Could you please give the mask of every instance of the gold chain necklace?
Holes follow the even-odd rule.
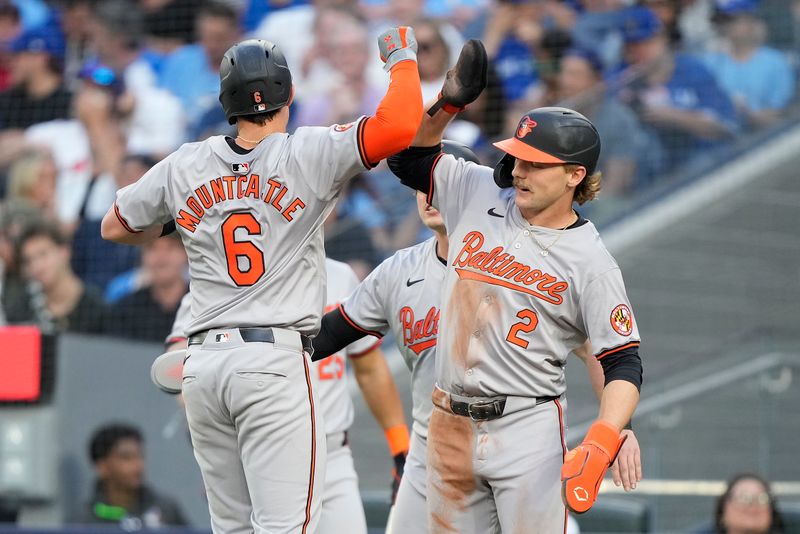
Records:
[[[549,250],[558,242],[560,238],[563,234],[559,233],[557,236],[549,245],[545,246],[539,241],[535,234],[535,231],[531,230],[531,235],[536,243],[540,248],[540,254],[545,257],[549,255]],[[569,223],[564,227],[558,230],[562,232],[572,225],[575,221]]]
[[[262,138],[257,141],[252,141],[244,138],[240,135],[237,135],[236,139],[239,139],[246,142],[254,145],[258,145],[261,142],[269,135],[269,133],[265,135]]]

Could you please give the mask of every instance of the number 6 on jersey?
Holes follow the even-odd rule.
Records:
[[[221,226],[221,230],[227,263],[228,274],[236,285],[240,287],[250,286],[256,283],[263,275],[265,271],[263,252],[250,240],[236,240],[236,231],[243,228],[248,235],[261,237],[262,232],[261,223],[255,218],[251,212],[238,212],[230,215]],[[246,258],[248,265],[246,269],[240,269],[240,258]]]

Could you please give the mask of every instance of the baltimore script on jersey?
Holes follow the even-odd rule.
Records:
[[[487,252],[480,250],[484,242],[484,237],[478,230],[467,233],[463,241],[464,245],[453,263],[456,271],[460,278],[476,279],[487,283],[504,287],[529,294],[553,304],[561,304],[563,300],[562,293],[570,287],[566,281],[558,281],[556,277],[516,261],[515,256],[504,251],[503,247],[496,247]],[[490,275],[482,275],[473,271],[461,269],[467,267],[480,270]],[[531,287],[526,287],[511,283],[511,279],[527,286],[535,286],[536,290]]]

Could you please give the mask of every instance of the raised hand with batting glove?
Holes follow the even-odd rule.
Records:
[[[417,61],[417,42],[412,28],[408,26],[400,26],[386,31],[378,37],[378,41],[381,60],[384,62],[384,70],[390,71],[393,66],[398,63],[407,60]]]
[[[567,453],[565,457],[561,472],[562,484],[562,496],[566,507],[573,513],[580,514],[589,510],[596,500],[600,486],[607,470],[614,461],[627,436],[620,436],[619,430],[609,423],[601,420],[593,422],[581,444]]]

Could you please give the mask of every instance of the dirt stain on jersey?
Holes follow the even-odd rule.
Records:
[[[482,290],[483,283],[472,280],[463,280],[459,279],[453,287],[448,303],[448,328],[453,332],[451,346],[446,348],[451,358],[460,365],[462,370],[467,368],[467,360],[471,343],[475,338],[476,331],[480,335],[478,328],[478,311],[481,304]]]
[[[446,412],[436,405],[431,416],[428,437],[427,459],[430,471],[429,478],[429,488],[432,494],[433,506],[431,518],[432,533],[452,533],[459,532],[452,522],[453,514],[464,510],[468,496],[474,491],[476,482],[472,466],[473,460],[473,427],[469,419]],[[433,395],[434,404],[442,405],[446,402],[444,393],[435,388]]]

